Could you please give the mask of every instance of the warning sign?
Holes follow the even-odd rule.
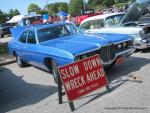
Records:
[[[76,62],[59,68],[60,77],[64,86],[66,93],[68,97],[69,101],[72,101],[82,96],[95,90],[99,88],[107,85],[108,84],[106,76],[102,65],[100,61],[100,57],[99,55],[95,55],[91,57],[89,57],[87,58]]]

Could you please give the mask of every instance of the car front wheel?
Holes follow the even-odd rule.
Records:
[[[52,60],[51,63],[51,67],[52,71],[51,69],[53,77],[56,84],[58,84],[58,78],[59,74],[57,69],[57,65],[55,61]]]
[[[17,63],[19,67],[24,67],[28,64],[27,63],[23,61],[20,57],[20,56],[17,55],[16,58]]]
[[[2,34],[0,34],[0,38],[3,38],[5,36]]]

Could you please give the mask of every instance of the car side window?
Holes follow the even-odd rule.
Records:
[[[125,14],[121,14],[119,15],[111,16],[107,18],[106,19],[105,23],[106,27],[109,27],[119,24],[124,15]]]
[[[98,29],[100,29],[104,27],[104,20],[102,19],[93,19],[95,20],[91,20],[86,22],[82,24],[81,28],[85,30]]]
[[[90,29],[91,23],[92,22],[88,21],[86,22],[81,25],[81,29],[88,30]]]
[[[36,44],[36,40],[35,33],[34,31],[29,31],[28,40],[27,38],[27,43],[32,44]]]
[[[19,40],[20,42],[25,43],[26,43],[26,40],[28,35],[28,31],[24,31],[26,32],[23,32]]]
[[[111,17],[107,17],[105,21],[105,25],[106,27],[110,27],[115,25],[115,21],[113,16],[109,16]]]

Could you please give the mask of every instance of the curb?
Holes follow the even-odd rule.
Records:
[[[7,62],[0,63],[0,66],[3,66],[14,63],[17,61],[15,59]]]

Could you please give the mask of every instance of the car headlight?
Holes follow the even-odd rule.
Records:
[[[127,45],[127,43],[125,41],[123,44],[123,47],[126,47]]]
[[[121,47],[121,44],[116,45],[118,46],[118,49],[121,49],[122,45]]]
[[[144,30],[145,29],[142,29],[139,34],[142,36],[144,36],[146,34]]]
[[[143,43],[147,43],[147,41],[146,40],[142,40]]]

